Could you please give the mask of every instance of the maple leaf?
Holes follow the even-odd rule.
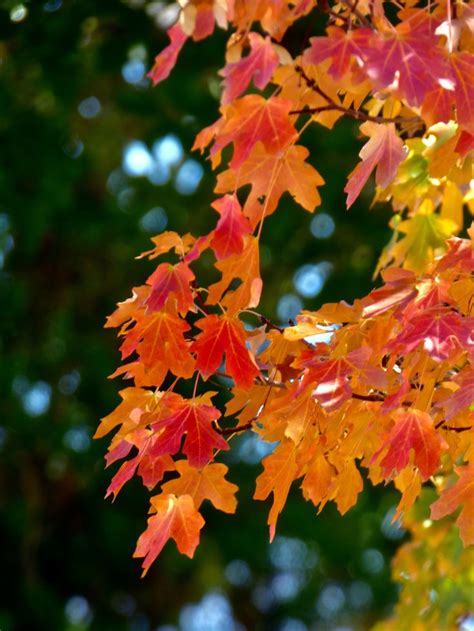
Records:
[[[352,60],[356,59],[361,62],[366,56],[367,51],[370,47],[370,40],[372,33],[370,29],[364,28],[346,31],[336,26],[331,26],[327,28],[328,36],[322,37],[315,37],[310,39],[311,48],[306,50],[303,56],[304,63],[318,64],[330,58],[329,72],[336,80],[340,79],[349,71],[350,65]]]
[[[119,469],[113,477],[107,489],[105,497],[106,498],[113,494],[115,500],[123,485],[132,478],[136,470],[140,459],[138,455],[127,461],[123,462]]]
[[[141,388],[131,387],[120,391],[119,393],[123,400],[112,413],[104,417],[101,422],[94,435],[94,438],[100,438],[104,436],[117,426],[128,422],[131,428],[136,427],[142,414],[155,406],[158,400],[153,392]]]
[[[473,325],[471,319],[463,318],[458,314],[446,310],[446,307],[436,310],[429,310],[411,318],[410,322],[398,336],[386,346],[387,350],[401,349],[405,353],[409,353],[422,344],[426,354],[436,361],[441,361],[457,356],[465,349],[474,348]]]
[[[461,505],[463,505],[461,512],[455,523],[459,527],[462,540],[465,546],[474,545],[474,462],[457,468],[456,466],[455,471],[459,478],[454,485],[444,490],[440,498],[431,505],[431,518],[437,520],[442,518],[452,513]]]
[[[233,316],[243,309],[256,307],[259,303],[262,287],[262,281],[260,277],[259,254],[259,245],[258,238],[247,235],[243,251],[239,254],[231,256],[224,260],[216,263],[215,267],[222,272],[222,279],[209,287],[208,304],[215,304],[220,303],[226,308],[229,315]],[[234,279],[241,279],[241,283],[234,291],[230,291],[222,298]]]
[[[306,500],[311,500],[316,507],[322,503],[327,497],[332,479],[335,475],[335,471],[333,467],[321,452],[311,462],[308,466],[307,472],[303,480],[301,487]],[[321,506],[318,512],[321,512],[323,506]]]
[[[181,460],[176,463],[176,469],[180,477],[169,481],[162,486],[163,493],[170,493],[177,496],[188,495],[192,497],[195,508],[198,509],[204,500],[209,499],[215,508],[227,513],[234,513],[236,509],[237,503],[235,496],[238,487],[224,479],[229,469],[224,464],[212,463],[205,466],[201,469],[192,468],[186,460]]]
[[[456,83],[454,93],[456,105],[457,120],[469,133],[474,134],[474,54],[465,51],[450,55],[450,61]]]
[[[133,289],[132,292],[132,296],[128,299],[117,304],[117,308],[111,315],[107,317],[104,328],[113,328],[118,327],[130,320],[137,311],[138,310],[143,307],[149,295],[150,289],[149,287],[144,285]]]
[[[192,558],[199,542],[200,532],[204,524],[204,520],[194,506],[192,498],[188,495],[177,497],[171,494],[153,496],[150,501],[153,514],[148,520],[148,526],[144,533],[139,537],[133,557],[144,557],[142,565],[144,576],[167,542],[170,538],[174,540],[180,552]]]
[[[411,449],[414,454],[414,463],[420,471],[423,480],[427,479],[439,468],[441,450],[447,446],[434,427],[433,421],[429,414],[417,409],[404,409],[400,408],[391,415],[395,423],[378,451],[373,455],[373,462],[377,459],[381,453],[387,450],[380,463],[384,477],[389,479],[394,471],[399,473],[409,464]]]
[[[457,231],[456,223],[448,219],[443,219],[437,214],[429,210],[433,207],[429,204],[425,204],[419,209],[416,215],[399,223],[396,229],[406,235],[397,242],[393,242],[381,259],[378,266],[384,266],[393,261],[397,265],[401,264],[408,269],[418,272],[422,272],[440,248],[445,248],[447,239]]]
[[[142,479],[144,486],[149,490],[153,489],[156,485],[159,482],[163,479],[164,473],[175,469],[175,463],[169,455],[155,457],[146,451],[142,454],[140,454],[140,462],[138,466],[138,473]],[[150,443],[150,449],[153,444],[153,439]]]
[[[238,170],[230,169],[218,175],[215,191],[220,193],[234,190],[239,187],[251,184],[252,188],[245,204],[244,211],[251,221],[252,225],[256,225],[261,218],[263,210],[259,200],[265,198],[264,209],[266,217],[274,212],[283,193],[287,191],[291,194],[297,203],[307,210],[311,212],[322,202],[317,187],[324,184],[324,180],[314,168],[306,162],[309,152],[306,148],[298,145],[293,145],[283,152],[274,154],[267,152],[263,144],[259,141],[252,150],[249,156]]]
[[[133,458],[127,461],[123,462],[119,469],[113,477],[107,489],[105,498],[112,494],[115,500],[123,485],[132,478],[138,467],[138,472],[142,479],[144,484],[148,489],[152,489],[163,477],[165,472],[173,470],[175,468],[173,460],[167,455],[154,457],[148,453],[148,446],[146,442],[144,448]]]
[[[239,320],[210,315],[197,321],[196,326],[202,331],[193,344],[191,350],[196,353],[196,367],[204,378],[206,379],[217,371],[222,362],[224,354],[226,359],[226,370],[234,380],[237,386],[241,388],[248,388],[253,384],[255,377],[260,373],[250,352],[246,346],[246,335],[242,324]]]
[[[176,302],[180,315],[186,315],[188,311],[194,309],[194,300],[191,288],[190,286],[195,277],[187,264],[182,261],[174,265],[167,263],[160,264],[150,277],[147,279],[147,283],[152,287],[150,295],[146,302],[147,306],[154,311],[158,311],[163,307],[170,297]]]
[[[356,504],[359,493],[363,490],[363,480],[353,458],[351,459],[346,459],[342,465],[336,476],[333,477],[331,484],[328,490],[328,498],[335,500],[339,512],[342,516],[353,506]]]
[[[257,142],[261,141],[268,152],[273,153],[284,150],[296,137],[296,132],[288,114],[294,106],[293,101],[279,97],[272,97],[267,100],[258,95],[248,95],[223,108],[224,121],[219,130],[219,134],[211,150],[211,155],[221,151],[228,143],[233,143],[234,151],[230,166],[235,169],[241,166],[250,154],[253,147]]]
[[[297,476],[299,468],[296,462],[296,451],[294,443],[290,440],[280,443],[272,454],[263,459],[264,470],[257,479],[256,490],[254,494],[254,499],[264,500],[273,492],[273,502],[267,522],[270,528],[270,542],[274,540],[277,520],[286,502],[291,485]]]
[[[378,124],[366,122],[359,128],[364,134],[370,136],[370,140],[365,144],[359,154],[362,160],[351,173],[344,190],[347,194],[347,209],[354,203],[373,170],[376,169],[376,184],[383,189],[393,181],[400,163],[406,157],[402,141],[397,134],[394,124]]]
[[[405,98],[410,105],[417,106],[421,105],[427,93],[436,88],[440,84],[451,85],[451,75],[442,50],[437,45],[437,38],[433,35],[432,22],[424,12],[419,12],[410,19],[400,23],[395,29],[391,29],[384,33],[374,33],[372,37],[371,46],[365,50],[364,70],[371,81],[379,88],[390,88]]]
[[[264,89],[269,82],[275,69],[278,64],[278,56],[273,48],[269,37],[263,38],[259,35],[255,33],[249,33],[248,37],[251,50],[250,54],[236,62],[226,64],[226,66],[219,74],[224,77],[224,91],[222,97],[222,103],[227,104],[231,102],[241,95],[247,88],[252,78],[255,86],[260,89]]]
[[[209,404],[210,398],[214,393],[207,392],[205,395],[188,400],[175,395],[170,399],[166,399],[165,403],[167,410],[159,420],[152,422],[151,428],[155,431],[162,430],[154,443],[151,453],[155,456],[166,454],[176,454],[180,449],[183,436],[186,435],[182,453],[187,454],[190,465],[196,467],[202,467],[212,459],[213,449],[229,450],[229,445],[213,427],[214,423],[220,418],[221,414],[217,408]]]
[[[334,410],[341,406],[343,402],[352,397],[352,391],[347,378],[351,372],[352,369],[345,359],[337,359],[325,361],[314,361],[310,359],[306,361],[302,361],[298,360],[294,365],[304,366],[308,367],[305,371],[301,387],[303,388],[310,384],[317,383],[316,387],[312,390],[312,396],[325,408],[329,410]]]
[[[136,352],[144,366],[152,368],[156,381],[155,385],[159,388],[169,369],[174,375],[185,378],[190,378],[194,372],[194,361],[189,349],[189,342],[184,338],[184,334],[190,330],[190,325],[175,314],[167,311],[161,311],[148,314],[144,313],[135,315],[135,325],[125,333],[125,339],[121,347],[122,358],[129,356],[132,352]]]
[[[167,32],[170,39],[170,44],[162,51],[155,58],[154,64],[148,75],[152,80],[154,85],[155,85],[167,78],[175,65],[179,54],[188,36],[183,31],[179,24],[174,24]]]
[[[468,366],[456,377],[455,381],[459,386],[455,392],[439,403],[445,408],[446,414],[446,420],[449,420],[458,414],[462,410],[469,407],[474,401],[474,367]]]
[[[143,252],[138,258],[148,257],[148,258],[153,259],[172,250],[178,255],[183,256],[187,253],[194,243],[195,241],[194,237],[188,233],[186,235],[182,236],[173,231],[165,231],[151,239],[155,247],[151,250]]]
[[[241,208],[236,196],[227,195],[213,202],[212,207],[219,213],[220,217],[210,243],[215,253],[218,260],[224,259],[233,254],[240,254],[244,247],[244,236],[251,233],[252,229],[248,221],[242,214]]]

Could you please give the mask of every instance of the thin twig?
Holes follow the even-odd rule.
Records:
[[[352,393],[351,397],[358,400],[374,402],[382,402],[386,399],[383,395],[379,394],[374,394],[364,395],[352,392]]]
[[[348,7],[350,11],[363,25],[372,30],[375,30],[373,25],[371,23],[357,8],[358,1],[356,0],[354,4],[351,3],[350,0],[339,0],[340,3]]]
[[[314,108],[310,108],[306,106],[300,109],[290,111],[290,114],[315,114],[327,111],[339,111],[348,116],[357,120],[368,121],[378,123],[412,123],[421,121],[418,116],[412,117],[405,117],[399,116],[393,117],[373,116],[361,111],[351,108],[346,108],[338,103],[322,90],[315,80],[307,75],[301,66],[296,65],[295,70],[304,80],[309,88],[318,94],[327,101],[328,105]]]

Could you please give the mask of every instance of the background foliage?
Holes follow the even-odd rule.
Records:
[[[267,545],[266,506],[251,502],[255,469],[264,453],[260,442],[242,438],[235,472],[240,486],[238,514],[232,519],[209,510],[201,544],[192,563],[169,545],[145,579],[140,581],[139,562],[131,558],[136,538],[143,529],[147,496],[138,483],[131,482],[114,505],[102,500],[111,474],[103,471],[104,444],[90,442],[98,420],[117,404],[116,384],[104,380],[119,362],[113,333],[101,330],[105,317],[152,268],[146,261],[129,262],[149,245],[149,236],[165,228],[202,233],[209,228],[208,202],[212,185],[207,164],[189,150],[196,132],[216,117],[218,87],[214,77],[224,59],[219,37],[185,49],[175,72],[160,90],[152,90],[144,76],[156,51],[167,43],[163,29],[170,10],[161,3],[51,0],[47,2],[3,3],[0,13],[0,200],[0,278],[1,330],[0,398],[3,412],[0,422],[0,529],[4,582],[0,597],[0,629],[57,629],[194,631],[251,630],[364,629],[391,610],[397,593],[389,578],[389,562],[404,532],[389,524],[394,498],[389,489],[366,489],[362,500],[343,520],[330,505],[319,516],[297,496],[289,500],[274,545]],[[368,292],[377,255],[388,238],[388,211],[369,212],[370,190],[349,213],[345,212],[343,186],[360,150],[352,124],[342,121],[332,132],[311,131],[305,144],[318,146],[318,165],[326,182],[322,206],[313,220],[286,198],[287,209],[268,221],[262,265],[266,290],[262,310],[278,322],[292,317],[301,307],[314,308],[327,301],[351,300]],[[329,273],[319,293],[320,275],[321,268]],[[306,33],[295,31],[291,36],[299,43]]]

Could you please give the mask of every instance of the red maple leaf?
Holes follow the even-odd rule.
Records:
[[[306,51],[303,56],[304,63],[318,64],[330,58],[331,62],[329,68],[329,72],[336,80],[341,78],[348,72],[352,60],[357,59],[361,62],[365,58],[367,50],[369,46],[372,33],[371,29],[363,28],[353,30],[345,31],[338,27],[330,26],[327,30],[328,36],[320,37],[315,37],[310,39],[311,48]]]
[[[147,283],[152,286],[150,295],[146,302],[147,306],[151,309],[157,311],[161,309],[165,304],[170,296],[176,301],[179,313],[184,316],[194,307],[194,301],[191,288],[191,284],[195,277],[193,273],[187,264],[183,262],[180,262],[175,265],[164,263],[160,264],[150,277],[147,279]]]
[[[244,245],[244,236],[251,233],[252,229],[247,219],[243,214],[239,203],[236,196],[227,195],[213,202],[212,207],[220,214],[220,218],[215,229],[211,242],[211,246],[215,253],[218,260],[224,259],[234,254],[238,254],[242,252]]]
[[[209,315],[195,323],[202,331],[193,344],[191,350],[197,354],[196,367],[205,379],[217,371],[222,362],[224,354],[226,358],[226,370],[234,380],[237,386],[243,388],[249,388],[253,383],[259,371],[245,343],[246,339],[245,332],[242,324],[239,320]]]
[[[183,31],[179,24],[175,24],[167,32],[170,39],[170,44],[155,57],[154,64],[148,75],[152,80],[154,85],[162,81],[167,78],[176,63],[178,55],[188,36]]]
[[[153,456],[177,453],[180,449],[183,436],[186,435],[182,453],[187,454],[190,465],[196,467],[202,467],[212,459],[213,449],[229,450],[228,444],[213,427],[214,423],[220,418],[221,414],[217,408],[209,404],[211,392],[202,397],[197,397],[187,400],[177,395],[168,396],[164,402],[168,410],[161,414],[160,419],[151,425],[153,431],[162,430],[150,451]]]
[[[250,154],[255,144],[260,140],[268,152],[275,153],[284,149],[297,137],[296,131],[288,113],[294,108],[294,103],[290,100],[279,97],[272,97],[267,100],[260,95],[248,95],[224,107],[224,120],[219,130],[219,134],[211,150],[211,155],[219,152],[231,142],[234,146],[234,151],[230,166],[235,169],[241,166]]]
[[[396,422],[379,449],[373,456],[373,463],[385,449],[385,455],[380,462],[384,478],[390,478],[394,471],[399,473],[409,464],[411,449],[414,453],[413,460],[415,465],[419,468],[422,477],[425,481],[439,468],[441,451],[445,446],[445,442],[434,427],[433,421],[429,414],[417,409],[399,409],[392,415]]]
[[[443,309],[432,309],[412,318],[400,334],[386,346],[387,350],[399,349],[406,355],[422,344],[424,349],[430,357],[436,361],[443,361],[459,354],[463,351],[474,348],[473,323],[471,318],[462,318],[459,314]]]
[[[253,77],[254,85],[260,89],[264,89],[269,82],[275,69],[278,64],[278,56],[273,48],[269,37],[263,38],[258,34],[251,32],[248,36],[251,50],[250,54],[236,62],[228,63],[220,73],[225,78],[224,83],[224,91],[222,97],[222,103],[227,104],[231,102],[241,95],[247,88]]]

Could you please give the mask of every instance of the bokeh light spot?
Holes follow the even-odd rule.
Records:
[[[10,10],[10,20],[17,23],[22,21],[27,17],[28,11],[24,4],[20,4],[15,6]]]
[[[152,233],[156,234],[162,231],[166,228],[168,220],[166,213],[164,209],[160,207],[155,207],[149,211],[140,219],[139,223],[140,227],[143,231]]]
[[[154,164],[153,158],[146,145],[140,141],[133,141],[125,147],[123,155],[123,168],[126,173],[131,176],[144,176],[150,173]]]
[[[93,617],[91,608],[87,599],[80,595],[76,595],[69,598],[65,606],[65,614],[67,619],[70,624],[87,626],[91,623]]]
[[[297,295],[289,293],[282,296],[279,300],[277,306],[277,314],[279,319],[284,322],[294,319],[303,308],[303,304],[300,298]]]
[[[145,75],[146,69],[145,63],[141,60],[137,59],[131,59],[122,66],[122,76],[124,80],[128,83],[133,85],[137,84],[141,82]]]
[[[168,134],[153,144],[152,150],[155,157],[158,162],[169,167],[175,166],[180,163],[183,158],[184,153],[181,141],[175,134]]]
[[[78,107],[78,111],[81,116],[86,119],[90,119],[94,118],[100,114],[101,108],[101,104],[99,100],[94,96],[90,96],[85,99],[80,103]]]
[[[335,223],[333,219],[328,213],[320,212],[315,215],[311,222],[310,226],[310,230],[313,236],[318,239],[326,239],[330,237],[334,233],[335,227]]]
[[[183,195],[191,195],[196,191],[203,176],[204,172],[203,168],[199,163],[192,159],[188,159],[182,164],[177,173],[175,179],[175,187],[178,192]]]

